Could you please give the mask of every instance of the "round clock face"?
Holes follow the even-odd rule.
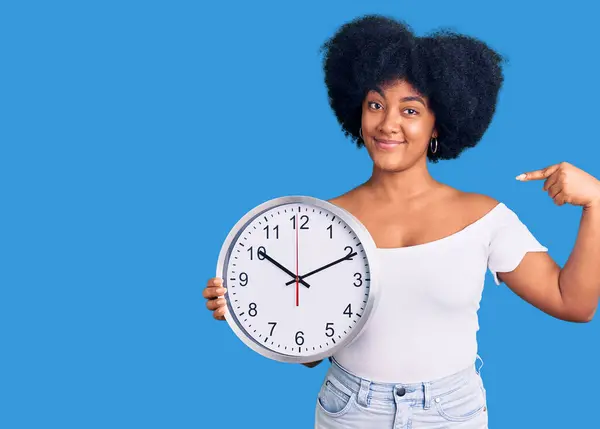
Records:
[[[222,278],[228,290],[227,299],[228,304],[226,318],[237,335],[251,348],[269,358],[291,362],[306,362],[329,356],[338,348],[346,345],[355,338],[364,324],[373,306],[372,274],[374,243],[366,230],[354,217],[330,203],[309,197],[284,197],[266,202],[246,215],[231,232],[222,250],[217,275]]]

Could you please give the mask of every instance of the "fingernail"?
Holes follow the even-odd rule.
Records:
[[[516,180],[521,180],[525,178],[526,176],[526,174],[521,174],[517,176],[516,175]]]

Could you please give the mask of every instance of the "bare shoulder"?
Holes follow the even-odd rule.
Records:
[[[352,213],[360,203],[359,201],[360,193],[360,187],[357,187],[337,196],[330,199],[327,201]]]
[[[484,214],[491,210],[499,204],[498,200],[488,195],[470,192],[462,192],[462,203],[471,210],[476,213],[482,213]]]
[[[460,213],[459,217],[464,224],[469,224],[481,218],[487,214],[499,204],[498,200],[490,196],[483,194],[471,192],[467,192],[459,191],[456,199],[454,199],[456,203],[454,213]]]

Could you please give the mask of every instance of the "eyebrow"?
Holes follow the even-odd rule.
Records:
[[[409,97],[405,97],[400,100],[401,102],[414,101],[420,102],[425,107],[426,107],[426,103],[425,102],[421,97],[417,96],[407,96]],[[375,88],[374,91],[375,91],[385,98],[385,96],[382,90],[378,88]]]

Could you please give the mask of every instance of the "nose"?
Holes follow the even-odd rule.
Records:
[[[379,129],[380,132],[385,135],[396,135],[401,133],[401,115],[398,114],[392,111],[388,111],[381,123]]]

